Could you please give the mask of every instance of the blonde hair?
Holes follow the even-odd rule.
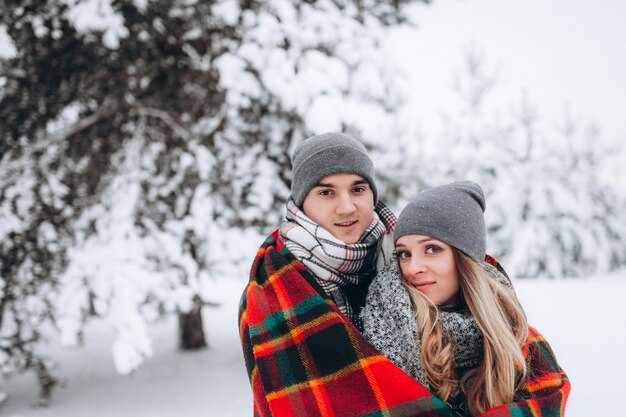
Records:
[[[433,302],[403,279],[403,282],[409,293],[417,321],[418,335],[421,341],[421,363],[425,378],[441,399],[445,401],[460,392],[464,395],[468,410],[472,416],[476,416],[493,407],[511,402],[527,371],[521,348],[528,336],[528,325],[523,311],[512,288],[499,282],[471,258],[452,247],[461,288],[457,301],[466,305],[483,333],[483,359],[480,366],[469,371],[460,378],[455,373],[453,361],[453,347],[451,341],[444,334],[438,318],[438,308]]]

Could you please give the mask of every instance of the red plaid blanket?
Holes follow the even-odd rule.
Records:
[[[251,279],[242,296],[239,313],[239,327],[244,356],[253,392],[254,416],[292,417],[321,416],[352,417],[360,416],[417,417],[455,416],[449,408],[420,384],[408,376],[366,342],[358,331],[339,311],[332,301],[325,295],[310,272],[279,243],[276,230],[262,245],[252,266]],[[531,329],[531,336],[524,352],[531,356],[530,365],[531,374],[524,389],[520,394],[522,401],[494,408],[485,413],[484,417],[562,416],[569,391],[568,379],[558,365],[547,343],[535,330]]]

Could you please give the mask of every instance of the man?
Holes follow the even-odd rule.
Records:
[[[293,179],[285,222],[269,236],[258,251],[251,269],[250,280],[242,296],[239,313],[239,327],[245,362],[252,387],[255,417],[312,416],[356,417],[361,416],[422,416],[427,417],[454,416],[453,411],[416,381],[408,376],[364,340],[360,331],[362,325],[359,315],[371,280],[389,258],[393,250],[392,233],[396,218],[378,199],[373,163],[362,144],[349,136],[337,133],[327,133],[304,140],[292,154]],[[533,415],[542,415],[535,406]],[[497,416],[510,416],[501,410]]]
[[[388,416],[418,415],[419,410],[436,417],[438,408],[445,411],[445,405],[373,349],[361,336],[359,313],[364,303],[368,285],[393,251],[392,233],[396,218],[378,199],[373,162],[360,142],[344,134],[328,133],[304,140],[292,154],[293,179],[285,222],[270,235],[258,252],[251,271],[251,279],[242,297],[239,316],[242,345],[253,392],[254,416],[358,416],[385,411]]]
[[[379,203],[373,163],[362,144],[349,136],[336,133],[328,133],[305,140],[296,148],[292,157],[293,172],[292,197],[287,206],[287,221],[279,227],[279,239],[295,257],[311,271],[317,282],[331,298],[343,314],[358,328],[362,330],[358,315],[363,305],[369,284],[376,273],[376,260],[381,268],[394,250],[391,233],[395,224],[395,216],[387,207]]]

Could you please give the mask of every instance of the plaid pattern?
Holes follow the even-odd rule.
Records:
[[[298,417],[317,416],[352,417],[360,416],[379,417],[453,417],[453,412],[441,401],[394,365],[366,342],[358,331],[339,311],[334,303],[328,299],[311,273],[278,240],[277,230],[262,245],[252,266],[251,279],[242,296],[239,314],[239,329],[247,369],[252,385],[255,417]],[[533,331],[526,351],[531,357],[532,378],[528,380],[523,394],[529,398],[511,405],[498,407],[485,413],[485,417],[526,416],[561,416],[569,390],[567,379],[556,363],[550,349],[537,332]]]
[[[481,417],[559,417],[565,415],[565,407],[571,388],[568,377],[558,364],[549,344],[536,329],[529,327],[529,336],[527,344],[523,348],[524,354],[527,360],[528,370],[528,375],[522,388],[516,393],[516,397],[520,401],[492,408],[481,415]]]
[[[382,267],[388,255],[379,249],[383,238],[391,240],[396,220],[395,216],[381,201],[376,205],[373,218],[358,243],[347,244],[335,238],[332,234],[309,218],[296,205],[293,200],[288,200],[286,220],[279,228],[279,240],[287,247],[291,254],[301,262],[313,273],[319,284],[333,300],[342,313],[351,320],[355,320],[357,313],[352,308],[341,288],[346,285],[367,285],[376,274],[375,261],[380,258]]]

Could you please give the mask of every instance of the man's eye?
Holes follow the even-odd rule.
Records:
[[[366,188],[362,186],[358,186],[353,189],[353,192],[358,193],[365,192],[366,190]]]
[[[332,190],[328,189],[323,189],[319,191],[319,195],[326,196],[330,195],[332,194]]]

